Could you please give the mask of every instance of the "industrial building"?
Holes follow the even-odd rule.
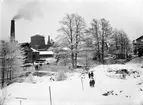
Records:
[[[20,45],[24,52],[25,59],[25,63],[32,63],[38,60],[45,59],[49,58],[54,57],[54,53],[52,51],[48,51],[48,50],[54,43],[52,39],[51,40],[49,35],[48,38],[47,44],[45,44],[45,37],[41,35],[37,34],[31,37],[31,41],[29,44],[28,42],[24,43],[18,43],[18,41],[15,41],[15,20],[11,20],[10,35],[10,40],[11,42],[16,43]]]
[[[53,41],[50,39],[50,36],[48,36],[48,41],[46,45],[45,42],[45,37],[41,35],[38,34],[31,37],[31,42],[30,43],[32,48],[39,50],[43,50],[43,51],[48,49],[49,47],[53,45]]]
[[[133,42],[134,54],[139,56],[139,57],[143,56],[143,35],[141,36],[135,40]]]
[[[24,52],[25,59],[25,63],[32,63],[40,59],[39,52],[36,50],[30,47],[32,46],[28,43],[20,43],[20,45]]]

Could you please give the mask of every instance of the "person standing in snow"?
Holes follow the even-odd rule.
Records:
[[[91,88],[92,86],[92,80],[90,78],[89,84]]]
[[[90,79],[89,83],[90,87],[94,87],[95,83],[95,81],[93,77],[92,79]]]
[[[94,76],[94,74],[92,70],[90,76],[92,79]]]
[[[88,74],[89,80],[91,76],[91,75],[90,71]]]
[[[91,81],[92,83],[92,87],[94,87],[95,83],[94,77]]]

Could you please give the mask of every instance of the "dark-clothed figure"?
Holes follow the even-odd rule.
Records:
[[[92,79],[94,76],[94,74],[92,70],[90,76]]]
[[[89,81],[90,87],[94,87],[95,83],[95,81],[96,80],[92,79]]]
[[[90,80],[89,83],[90,87],[92,87],[92,80]]]
[[[91,75],[90,72],[88,74],[90,80]]]
[[[93,79],[91,80],[92,84],[92,86],[93,88],[95,84],[95,80]]]

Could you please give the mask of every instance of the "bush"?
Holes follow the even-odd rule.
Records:
[[[10,94],[8,94],[7,89],[8,88],[2,88],[4,89],[0,90],[1,91],[0,94],[0,105],[6,105],[5,102],[9,95],[10,97]]]
[[[58,72],[58,74],[56,78],[57,81],[62,81],[66,79],[67,77],[64,72]]]

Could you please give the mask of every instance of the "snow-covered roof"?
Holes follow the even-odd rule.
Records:
[[[39,51],[39,54],[42,55],[51,55],[52,54],[53,56],[54,52],[52,51]]]
[[[33,48],[30,49],[34,52],[39,52],[39,51]]]
[[[31,36],[31,38],[34,37],[45,37],[42,35],[37,34],[33,36]]]
[[[135,40],[138,40],[143,39],[143,35],[139,37]]]
[[[67,47],[63,47],[65,48],[62,48],[62,50],[67,50],[67,51],[71,49]]]

